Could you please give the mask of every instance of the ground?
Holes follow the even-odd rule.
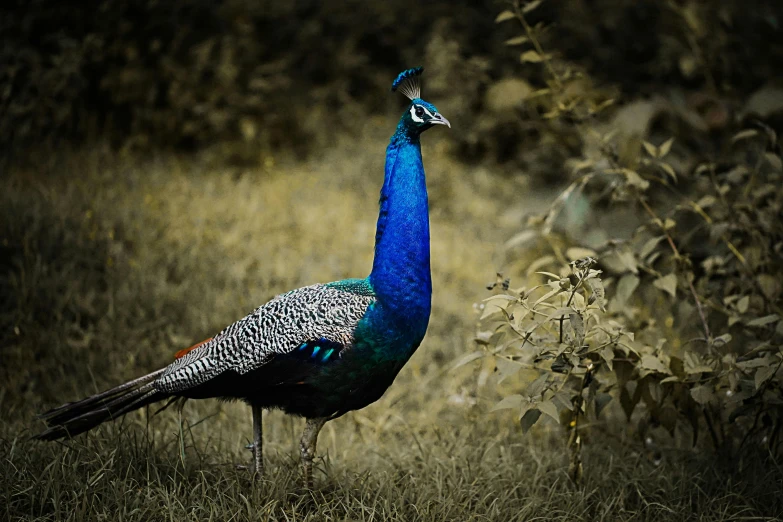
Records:
[[[473,350],[475,304],[483,299],[496,270],[509,263],[501,246],[518,228],[524,211],[548,204],[546,192],[529,193],[525,178],[503,180],[483,167],[454,162],[435,130],[424,136],[423,152],[430,186],[434,293],[433,314],[426,340],[381,401],[329,423],[320,435],[315,490],[305,492],[298,475],[298,438],[303,422],[272,411],[265,418],[266,475],[256,484],[234,464],[249,460],[250,413],[246,405],[197,400],[154,416],[154,407],[69,441],[51,444],[27,440],[42,426],[33,414],[162,367],[178,350],[206,338],[276,294],[301,285],[366,275],[371,265],[373,237],[389,120],[379,117],[369,122],[361,140],[340,139],[331,152],[306,158],[262,156],[253,167],[227,167],[206,153],[193,157],[125,154],[96,146],[10,168],[0,183],[1,284],[0,517],[7,520],[460,520],[774,520],[779,513],[783,470],[745,461],[740,469],[724,469],[710,456],[686,449],[663,453],[662,460],[648,456],[634,440],[599,437],[586,442],[584,483],[575,487],[567,477],[566,443],[558,426],[543,424],[524,436],[512,416],[488,412],[496,395],[492,383],[477,379],[477,367],[452,368],[459,356]]]

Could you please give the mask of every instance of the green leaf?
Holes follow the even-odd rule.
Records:
[[[622,169],[622,173],[624,174],[629,185],[633,186],[643,191],[649,187],[650,183],[646,180],[641,177],[638,173],[630,169]]]
[[[533,409],[531,408],[525,412],[520,421],[523,433],[527,433],[530,429],[538,420],[541,414],[541,412],[537,409]]]
[[[655,287],[660,289],[668,293],[673,297],[676,297],[677,283],[677,276],[673,273],[671,273],[654,281],[653,284]]]
[[[726,333],[714,338],[712,341],[712,346],[719,349],[723,347],[730,342],[732,338],[731,334]]]
[[[665,141],[658,149],[658,158],[662,158],[666,156],[670,151],[672,145],[674,141],[674,136]]]
[[[779,321],[780,317],[776,314],[772,314],[766,316],[754,319],[748,322],[746,326],[755,327],[760,327],[768,325],[775,322]]]
[[[533,50],[528,50],[520,55],[520,61],[523,62],[535,63],[539,63],[543,61],[543,57],[537,52]]]
[[[561,391],[556,392],[552,398],[552,400],[558,408],[558,410],[569,409],[567,410],[573,411],[574,407],[572,394],[563,390],[559,390]]]
[[[734,143],[741,140],[746,139],[757,136],[759,133],[759,131],[755,129],[747,129],[737,133],[731,138],[731,142]]]
[[[606,312],[606,307],[605,290],[601,279],[596,277],[597,278],[591,278],[586,280],[587,285],[590,287],[591,291],[596,298],[596,301],[599,307],[602,312]]]
[[[759,390],[764,384],[767,381],[775,374],[777,369],[777,365],[774,366],[770,365],[771,366],[762,367],[757,370],[754,375],[754,381],[756,390]]]
[[[658,167],[660,168],[669,175],[669,176],[673,181],[677,182],[677,177],[676,173],[672,167],[667,163],[661,161],[657,163]]]
[[[456,369],[467,364],[484,356],[484,352],[480,350],[472,353],[467,354],[460,358],[455,364],[452,369]]]
[[[516,18],[516,16],[512,11],[508,10],[505,10],[498,14],[498,15],[495,20],[495,23],[500,23]]]
[[[614,370],[613,369],[614,350],[610,346],[606,346],[601,350],[600,354],[602,358],[606,363],[610,371]]]
[[[743,314],[747,312],[749,305],[750,297],[748,296],[744,296],[738,301],[737,302],[736,306],[739,313]]]
[[[584,343],[585,333],[584,321],[581,315],[578,312],[574,311],[569,314],[569,318],[570,324],[574,332],[575,341],[577,347],[581,347]]]
[[[779,280],[775,277],[769,274],[759,274],[756,279],[765,297],[770,300],[776,300],[780,292],[781,286]]]
[[[546,373],[542,373],[539,377],[534,380],[530,385],[528,385],[525,391],[528,396],[532,398],[541,395],[545,391],[549,375]]]
[[[638,264],[633,252],[626,248],[615,252],[617,259],[623,267],[624,267],[629,271],[635,274],[638,274]]]
[[[560,422],[559,413],[558,409],[555,405],[551,400],[548,400],[543,402],[538,405],[539,410],[552,418],[559,424]]]
[[[483,320],[492,315],[496,313],[500,313],[507,306],[510,301],[503,295],[495,295],[497,296],[492,296],[486,299],[484,303],[484,307],[481,315],[479,319]]]
[[[517,394],[513,394],[505,397],[493,407],[490,411],[496,411],[506,409],[518,409],[522,405],[523,397]]]
[[[616,305],[623,309],[626,304],[639,284],[640,279],[637,275],[631,274],[627,274],[622,276],[618,282],[615,294],[615,299],[617,300]]]
[[[514,37],[509,39],[505,41],[505,45],[510,46],[522,45],[523,44],[528,42],[529,41],[528,37],[524,36],[520,36]]]
[[[644,148],[649,155],[654,158],[658,158],[658,149],[653,144],[646,141],[642,141],[642,144]]]
[[[772,167],[775,170],[779,172],[783,171],[783,162],[781,159],[781,157],[771,152],[766,152],[764,155],[768,162]]]
[[[702,405],[706,405],[715,399],[715,395],[713,390],[711,386],[703,385],[693,387],[690,391],[692,397],[698,404]]]
[[[523,369],[523,365],[519,363],[504,357],[496,357],[495,359],[496,367],[498,371],[499,378],[499,382],[501,382],[508,377],[517,373]]]
[[[649,254],[653,252],[658,243],[666,237],[664,236],[656,236],[646,241],[645,243],[639,252],[639,257],[642,259],[646,258]]]
[[[715,197],[711,195],[705,195],[696,202],[696,205],[701,208],[704,209],[708,208],[714,205],[718,201]]]
[[[535,303],[531,307],[535,308],[541,303],[548,300],[552,297],[562,292],[563,290],[559,287],[552,290],[535,301]]]
[[[640,367],[646,370],[653,371],[669,375],[672,373],[657,357],[648,354],[643,356],[640,361]]]
[[[526,14],[532,11],[538,7],[542,2],[542,0],[533,0],[529,2],[522,8],[522,12]]]
[[[713,368],[704,364],[694,366],[690,366],[686,365],[685,368],[686,373],[691,374],[701,373],[705,373],[714,372]]]
[[[600,415],[601,411],[605,408],[612,399],[612,395],[607,393],[598,393],[595,397],[594,404],[595,402],[595,410],[596,416]]]

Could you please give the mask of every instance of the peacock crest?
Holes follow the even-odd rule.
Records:
[[[420,78],[423,71],[423,67],[415,67],[406,70],[400,73],[393,82],[391,90],[393,92],[399,91],[411,100],[421,97],[421,87]]]

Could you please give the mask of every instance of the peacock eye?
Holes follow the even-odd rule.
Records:
[[[423,107],[417,106],[415,110],[415,114],[419,117],[422,117],[424,113]]]

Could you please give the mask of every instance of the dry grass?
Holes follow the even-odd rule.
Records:
[[[233,464],[250,458],[243,448],[250,436],[250,413],[244,405],[192,400],[180,414],[141,412],[60,445],[31,442],[25,438],[39,427],[32,414],[167,364],[176,350],[209,336],[275,294],[300,285],[366,274],[371,266],[372,244],[388,123],[384,118],[367,127],[363,140],[344,140],[335,152],[300,163],[290,158],[263,158],[259,169],[212,168],[207,161],[176,157],[128,158],[96,151],[65,155],[34,169],[15,168],[2,179],[0,226],[0,336],[0,379],[0,517],[9,520],[764,520],[779,512],[781,471],[750,464],[741,477],[720,471],[690,454],[668,456],[659,467],[622,445],[592,443],[586,457],[586,484],[574,488],[566,479],[563,443],[555,429],[523,438],[509,417],[486,414],[491,387],[477,388],[472,368],[450,371],[454,359],[472,347],[473,303],[481,299],[500,259],[499,245],[514,231],[521,206],[499,212],[510,201],[529,204],[511,180],[502,183],[484,170],[451,162],[435,132],[425,137],[424,152],[431,190],[433,242],[434,310],[428,338],[380,402],[328,424],[320,438],[316,491],[304,492],[298,482],[297,444],[301,421],[272,412],[264,422],[268,473],[256,487]]]

